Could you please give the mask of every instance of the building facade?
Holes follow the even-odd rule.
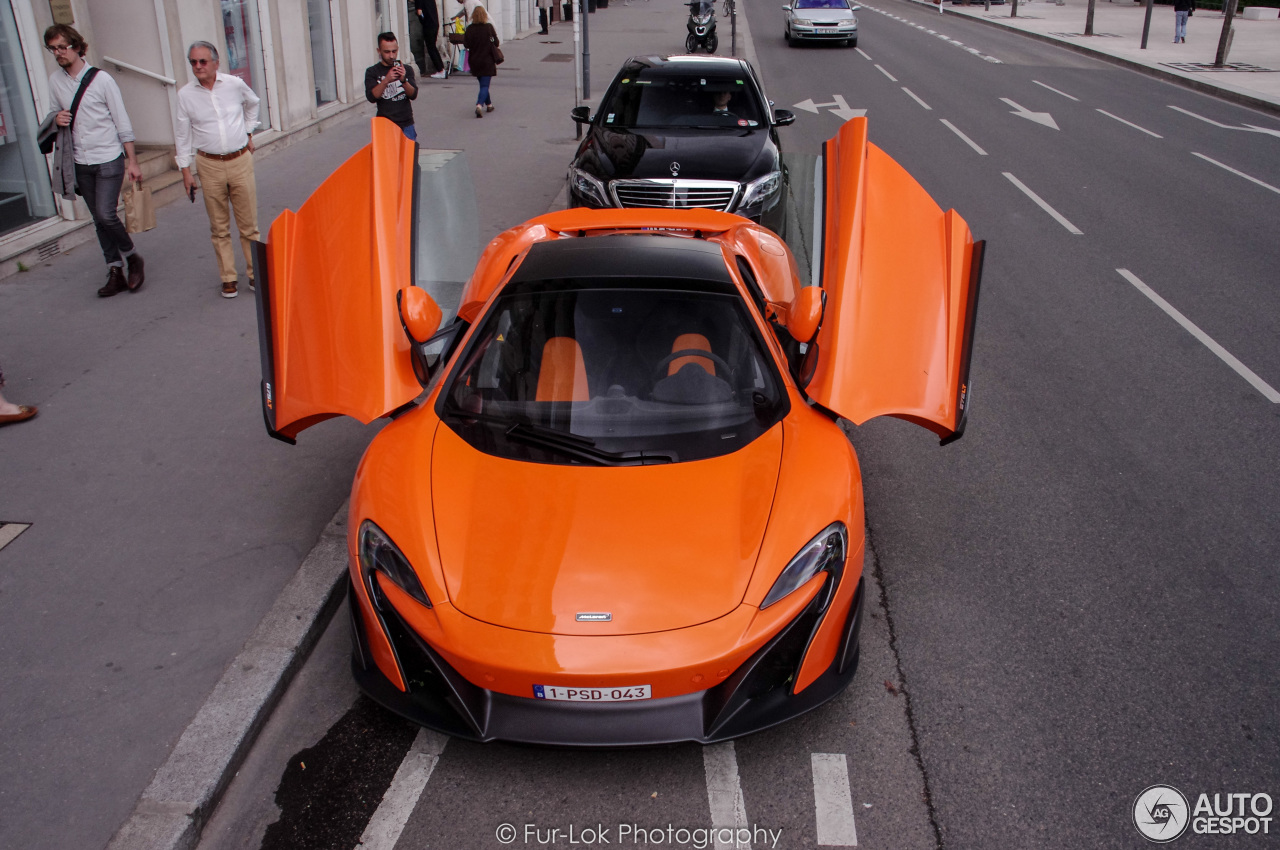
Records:
[[[153,177],[173,168],[175,93],[191,79],[185,58],[187,45],[200,39],[218,45],[222,71],[241,77],[262,99],[261,126],[254,142],[265,148],[298,134],[313,132],[364,104],[363,71],[376,60],[376,35],[385,30],[399,35],[404,59],[409,60],[409,22],[414,0],[0,0],[0,279],[93,237],[83,201],[69,202],[53,195],[50,158],[40,153],[35,135],[41,120],[52,108],[47,77],[58,68],[43,46],[43,31],[52,23],[69,23],[88,41],[87,61],[111,73],[118,83],[132,122],[145,174]],[[491,0],[486,5],[503,39],[527,31],[536,17],[532,0]],[[463,8],[458,0],[436,0],[444,22]]]

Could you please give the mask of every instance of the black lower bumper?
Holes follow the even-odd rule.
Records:
[[[676,697],[631,702],[583,703],[522,698],[483,689],[466,680],[413,632],[389,605],[379,613],[409,687],[404,693],[384,677],[373,661],[350,587],[348,601],[353,631],[353,673],[358,684],[369,697],[408,720],[449,735],[476,741],[499,740],[548,745],[596,747],[638,746],[682,742],[714,743],[763,730],[814,709],[839,694],[851,680],[857,669],[864,586],[860,579],[843,631],[839,650],[829,669],[797,695],[791,689],[806,649],[824,614],[823,603],[829,594],[821,593],[786,627],[721,684],[706,690]]]

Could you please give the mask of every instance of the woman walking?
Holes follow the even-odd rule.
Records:
[[[470,21],[464,35],[464,42],[472,75],[478,78],[479,88],[475,110],[476,118],[482,118],[485,111],[493,112],[494,107],[490,98],[490,85],[492,77],[497,74],[499,39],[486,11],[482,6],[476,6],[471,14]]]

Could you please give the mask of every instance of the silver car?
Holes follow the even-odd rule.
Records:
[[[792,47],[802,40],[838,41],[847,46],[857,46],[857,19],[853,11],[859,7],[846,0],[793,0],[793,4],[781,6],[785,13],[785,25],[784,36]]]

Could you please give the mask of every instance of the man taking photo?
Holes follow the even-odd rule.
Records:
[[[366,98],[377,106],[376,115],[390,120],[397,124],[408,138],[417,141],[411,103],[418,96],[418,87],[413,70],[398,59],[398,44],[395,35],[389,31],[378,35],[379,62],[366,70],[365,79]]]

